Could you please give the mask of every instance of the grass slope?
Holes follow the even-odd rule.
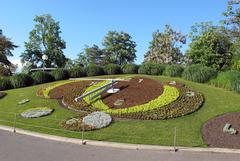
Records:
[[[130,143],[152,144],[163,145],[173,145],[173,131],[175,126],[177,129],[177,145],[181,146],[206,147],[202,139],[201,128],[207,120],[223,113],[240,111],[240,96],[239,94],[203,84],[186,81],[182,79],[159,76],[146,76],[161,81],[168,81],[175,80],[184,83],[188,86],[204,94],[205,102],[202,108],[193,114],[174,119],[153,121],[129,120],[116,121],[109,127],[99,130],[89,132],[85,132],[85,138],[89,139],[110,141]],[[80,133],[67,131],[62,130],[59,126],[59,120],[70,117],[76,114],[59,106],[57,100],[46,99],[40,98],[36,96],[36,90],[41,86],[41,85],[24,88],[5,91],[9,94],[4,98],[0,100],[0,120],[6,120],[13,121],[14,115],[2,112],[11,112],[20,114],[23,111],[29,108],[40,106],[46,106],[55,109],[54,113],[50,116],[34,119],[29,119],[17,118],[17,127],[34,131],[57,135],[79,138],[81,137]],[[31,99],[29,103],[22,105],[17,105],[17,103],[23,99]],[[12,125],[14,124],[4,121],[0,121],[0,124],[7,125]],[[25,124],[43,126],[46,128],[27,126]],[[56,130],[49,128],[55,128]]]

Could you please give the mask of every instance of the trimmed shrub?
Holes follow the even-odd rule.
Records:
[[[13,86],[9,78],[11,77],[3,77],[1,78],[0,76],[0,91],[3,90],[12,89],[13,87]]]
[[[75,68],[71,68],[69,71],[69,77],[72,78],[77,78],[86,76],[86,72],[84,68],[82,67],[73,67]]]
[[[86,70],[87,76],[92,76],[103,75],[104,73],[104,71],[102,67],[92,64],[88,66],[87,65]]]
[[[216,77],[217,76],[217,72],[216,70],[209,67],[206,67],[199,64],[195,64],[197,65],[192,65],[186,68],[183,72],[182,77],[187,80],[193,81],[194,82],[203,83],[207,82],[212,78]]]
[[[51,74],[54,78],[56,80],[64,80],[69,78],[69,74],[67,70],[63,69],[57,69],[53,71],[52,70]]]
[[[240,71],[232,70],[224,72],[223,72],[218,75],[218,77],[210,81],[210,85],[211,84],[218,87],[224,88],[230,90],[236,91],[236,92],[240,93]]]
[[[165,68],[165,65],[161,64],[153,63],[147,62],[149,63],[143,63],[139,68],[138,73],[141,74],[156,75],[162,75],[163,72]]]
[[[41,71],[37,71],[37,72],[32,73],[32,75],[31,75],[33,79],[35,84],[40,84],[49,82],[54,81],[54,77],[50,74],[46,72]]]
[[[184,69],[182,66],[178,65],[168,65],[165,69],[163,73],[163,75],[171,77],[181,77],[182,73]]]
[[[27,74],[24,74],[20,73],[22,74],[17,74],[11,77],[10,78],[11,83],[14,88],[19,88],[23,87],[30,86],[34,83],[33,79]]]
[[[125,74],[138,74],[138,72],[139,66],[135,64],[126,64],[122,66],[122,72]]]
[[[119,65],[115,64],[109,64],[105,66],[104,65],[104,70],[105,74],[111,75],[114,74],[121,74],[121,67]]]

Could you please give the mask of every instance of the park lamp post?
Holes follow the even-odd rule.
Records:
[[[44,54],[43,56],[42,54],[43,66],[43,72],[45,68],[45,61],[48,60],[48,56]]]

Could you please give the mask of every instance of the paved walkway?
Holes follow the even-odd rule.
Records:
[[[189,161],[227,161],[225,160],[234,161],[239,161],[240,154],[220,153],[198,152],[187,152],[185,151],[175,152],[155,150],[145,150],[123,149],[86,145],[80,145],[49,140],[44,139],[26,135],[4,131],[0,130],[0,161]]]

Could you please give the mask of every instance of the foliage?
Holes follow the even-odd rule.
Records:
[[[4,36],[1,36],[0,34],[0,64],[2,64],[9,67],[10,66],[12,66],[12,64],[8,59],[7,57],[9,56],[13,56],[12,51],[13,50],[19,46],[14,45],[13,42],[9,41],[11,40],[9,39]]]
[[[35,107],[37,108],[32,108],[24,111],[24,112],[21,113],[21,116],[24,118],[37,118],[49,115],[53,112],[53,109],[46,107]]]
[[[175,64],[179,62],[182,56],[181,50],[180,50],[182,46],[181,45],[186,43],[186,36],[184,35],[180,32],[174,31],[170,25],[166,25],[165,28],[164,32],[159,32],[159,30],[153,33],[153,39],[150,43],[149,50],[144,56],[144,62],[149,62],[149,61],[157,63],[170,64]]]
[[[239,32],[240,30],[240,0],[229,0],[228,3],[227,9],[223,14],[226,18],[227,19],[223,20],[223,23],[229,27],[230,27],[230,28],[232,35],[233,36],[239,38],[240,34]]]
[[[10,77],[0,77],[0,91],[3,90],[12,89],[13,87],[13,86],[10,80]]]
[[[165,65],[161,64],[153,63],[149,62],[145,62],[147,63],[143,63],[142,66],[141,64],[138,70],[138,73],[141,74],[156,75],[162,75],[163,72],[165,68]]]
[[[86,76],[86,72],[84,68],[82,67],[73,67],[75,68],[71,68],[69,71],[69,74],[70,78],[77,78]]]
[[[107,62],[116,64],[120,65],[128,63],[132,63],[135,59],[136,57],[135,52],[136,54],[136,48],[135,50],[136,44],[132,39],[132,38],[128,33],[122,32],[113,31],[109,31],[105,37],[104,38],[103,43],[105,54],[105,59],[108,59]]]
[[[36,24],[35,24],[34,28],[29,34],[29,41],[25,43],[25,50],[21,55],[21,61],[24,62],[29,62],[36,66],[37,66],[40,62],[41,66],[45,65],[45,67],[64,67],[65,64],[67,60],[62,51],[66,46],[64,40],[62,40],[60,36],[61,32],[60,29],[59,22],[55,22],[51,15],[47,14],[44,15],[36,16],[34,20]],[[48,56],[48,60],[42,60],[42,55],[46,55]]]
[[[207,82],[211,79],[217,76],[217,72],[216,70],[209,67],[206,67],[199,64],[195,64],[197,65],[192,65],[186,68],[183,72],[182,77],[187,80],[193,81],[194,82],[203,83]]]
[[[167,66],[166,67],[164,71],[163,74],[164,75],[171,77],[180,77],[181,76],[184,69],[182,66],[178,65],[169,65]]]
[[[179,97],[179,91],[174,87],[168,86],[164,86],[164,90],[162,94],[160,96],[153,100],[145,104],[139,105],[122,109],[111,109],[106,105],[103,103],[99,96],[94,99],[90,101],[89,98],[90,98],[96,94],[97,93],[94,93],[90,95],[85,97],[84,100],[89,104],[96,108],[111,114],[120,114],[129,113],[142,112],[152,110],[157,108],[161,108],[168,104],[169,104],[174,101]],[[86,93],[93,90],[94,89],[107,83],[109,82],[107,81],[103,81],[105,82],[101,82],[96,85],[90,86],[90,87],[86,89],[85,93]]]
[[[232,58],[231,47],[232,44],[228,36],[223,33],[222,32],[215,29],[213,30],[209,30],[198,36],[195,40],[191,42],[189,46],[189,50],[187,51],[187,55],[192,59],[192,63],[197,64],[202,64],[202,65],[214,68],[218,70],[223,70],[229,67],[231,63]]]
[[[144,112],[131,113],[123,114],[116,114],[113,116],[119,117],[132,119],[151,120],[158,120],[174,118],[179,117],[190,114],[194,112],[199,109],[202,105],[204,101],[204,97],[199,92],[195,92],[195,95],[192,97],[187,97],[186,93],[191,89],[184,87],[180,89],[180,95],[178,99],[172,103],[162,108],[156,108],[156,109]]]
[[[236,91],[236,92],[240,93],[240,71],[230,70],[232,71],[228,71],[220,73],[217,78],[214,79],[210,81],[210,84],[230,90]]]
[[[112,117],[108,114],[104,112],[101,112],[98,111],[91,113],[84,117],[83,118],[82,122],[86,125],[92,127],[94,128],[92,129],[99,129],[109,126],[112,121]]]
[[[122,65],[122,72],[125,74],[138,74],[138,72],[139,66],[135,64],[126,64]]]
[[[0,64],[0,77],[3,76],[10,76],[11,74],[11,70],[6,66],[2,64]]]
[[[94,44],[92,47],[86,46],[84,50],[84,52],[82,52],[78,55],[78,59],[75,61],[79,63],[77,64],[80,64],[85,67],[89,65],[89,64],[102,65],[106,65],[108,62],[107,58],[105,54],[105,51],[101,49],[96,45]]]
[[[116,74],[121,74],[122,73],[121,68],[119,65],[115,64],[109,64],[105,66],[104,65],[104,70],[105,74],[111,75]]]
[[[54,81],[54,77],[50,74],[46,72],[41,71],[37,71],[37,72],[32,73],[31,77],[33,78],[35,84],[40,84]]]
[[[58,79],[59,80],[64,80],[69,78],[69,74],[67,70],[60,68],[61,69],[57,69],[51,72],[51,74],[57,82]]]
[[[17,74],[15,75],[10,78],[11,84],[12,84],[14,88],[19,88],[24,87],[31,86],[34,82],[31,76],[30,76],[26,74]]]
[[[103,69],[101,66],[93,65],[95,64],[91,64],[87,66],[86,69],[87,76],[92,76],[103,75],[104,74],[104,70]]]

